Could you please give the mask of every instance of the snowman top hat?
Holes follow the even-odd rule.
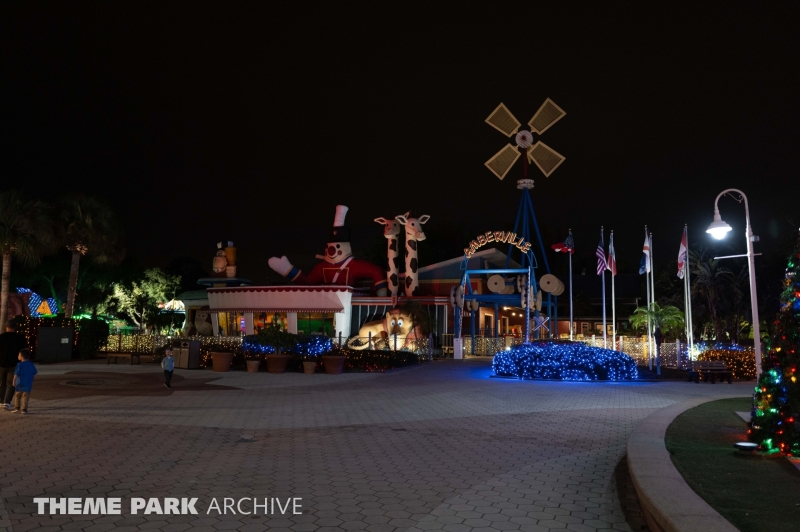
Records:
[[[342,205],[337,205],[333,226],[331,231],[330,242],[350,242],[351,238],[351,228],[345,225],[345,217],[349,207]]]

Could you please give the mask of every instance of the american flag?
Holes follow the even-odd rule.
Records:
[[[597,265],[597,275],[601,275],[607,269],[607,265],[606,256],[604,250],[603,228],[601,226],[600,240],[596,251],[596,255],[598,260]]]
[[[685,226],[679,249],[678,264],[678,272],[677,274],[680,279],[684,279],[686,268],[688,261],[688,246],[687,229]]]
[[[613,277],[617,275],[617,267],[615,257],[614,241],[613,236],[613,230],[610,235],[609,249],[608,254],[607,269],[611,271]]]

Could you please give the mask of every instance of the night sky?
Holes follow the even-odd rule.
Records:
[[[176,256],[194,256],[209,270],[216,240],[230,239],[238,245],[240,275],[266,283],[269,256],[286,254],[297,266],[309,268],[326,243],[336,204],[348,204],[356,255],[384,244],[374,217],[430,214],[420,252],[421,264],[457,256],[477,232],[512,229],[519,199],[522,160],[501,183],[483,164],[509,140],[483,121],[503,101],[524,125],[548,96],[568,113],[541,138],[568,159],[548,179],[534,169],[533,201],[547,248],[574,230],[577,264],[592,269],[601,224],[614,231],[620,271],[631,274],[638,267],[645,223],[653,229],[655,260],[676,259],[683,223],[689,223],[691,244],[707,242],[715,195],[728,186],[740,188],[749,195],[753,226],[765,261],[798,222],[800,11],[797,4],[733,3],[637,8],[606,3],[548,7],[543,3],[491,4],[495,9],[475,10],[464,4],[291,4],[266,3],[233,9],[221,3],[64,3],[4,2],[0,8],[2,188],[19,188],[50,201],[75,191],[107,199],[124,221],[128,253],[149,266],[164,266]],[[728,198],[721,205],[723,218],[734,227],[731,252],[744,252],[744,209]]]

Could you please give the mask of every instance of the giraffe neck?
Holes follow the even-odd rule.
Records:
[[[398,237],[392,237],[388,239],[387,246],[388,270],[396,272],[400,270],[399,269],[394,259],[399,256],[398,243]]]
[[[387,250],[387,280],[388,286],[391,296],[397,296],[398,294],[400,281],[399,280],[399,268],[400,264],[399,253],[399,239],[396,235],[388,239]]]
[[[418,241],[407,234],[406,237],[406,253],[405,262],[406,266],[405,277],[405,296],[411,296],[415,295],[419,288],[418,273],[418,260],[417,247]]]

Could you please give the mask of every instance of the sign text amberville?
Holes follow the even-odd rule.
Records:
[[[464,249],[465,256],[469,258],[479,249],[485,245],[492,242],[505,243],[511,244],[520,249],[522,253],[526,253],[530,250],[531,242],[525,242],[524,239],[511,232],[498,231],[490,232],[476,236],[476,239],[470,242],[468,247]]]

